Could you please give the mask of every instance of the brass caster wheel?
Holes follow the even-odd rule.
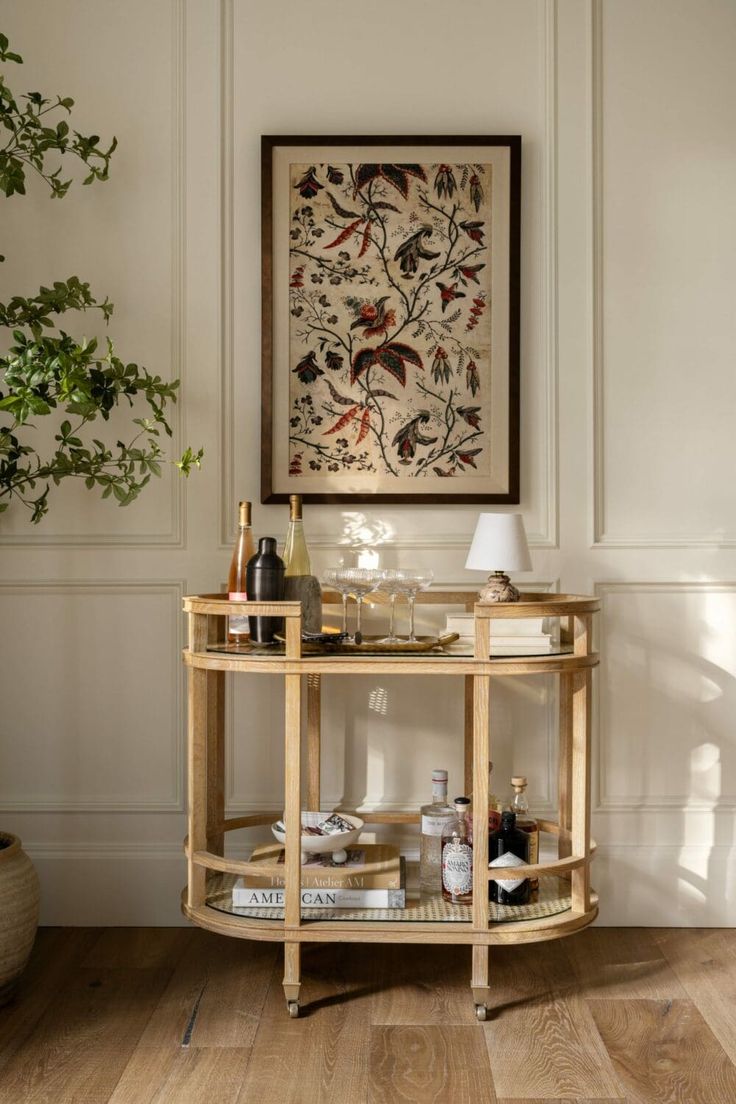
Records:
[[[287,1005],[289,1016],[292,1018],[299,1018],[299,1011],[300,1007],[298,1001],[288,1001]]]
[[[475,1006],[476,1016],[478,1021],[483,1022],[487,1020],[488,1010],[486,1004],[476,1004]]]

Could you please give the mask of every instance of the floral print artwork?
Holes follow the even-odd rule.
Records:
[[[289,280],[289,475],[361,473],[390,478],[487,477],[490,469],[491,324],[492,172],[491,164],[292,164],[290,165]]]

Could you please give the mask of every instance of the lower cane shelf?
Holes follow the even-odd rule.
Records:
[[[183,605],[190,618],[189,646],[184,657],[189,670],[189,833],[184,845],[188,860],[188,883],[182,895],[182,912],[197,925],[231,937],[282,942],[285,949],[284,991],[289,1015],[299,1015],[300,945],[311,942],[458,943],[472,946],[471,988],[478,1018],[484,1020],[491,995],[488,953],[491,945],[551,940],[574,933],[594,921],[598,911],[597,895],[590,888],[589,871],[596,844],[590,839],[590,738],[591,672],[599,658],[592,648],[591,622],[600,605],[596,598],[550,594],[526,594],[518,604],[480,605],[466,592],[430,591],[418,597],[433,604],[460,605],[475,612],[475,644],[472,655],[373,656],[301,655],[301,613],[299,603],[247,603],[210,595],[186,598]],[[498,906],[488,900],[489,879],[504,877],[488,870],[488,832],[474,834],[473,905],[455,905],[413,889],[416,872],[409,863],[406,906],[401,909],[312,909],[302,906],[300,895],[300,818],[302,808],[319,810],[321,674],[380,674],[424,674],[462,676],[465,696],[465,788],[476,808],[488,808],[488,783],[490,694],[494,677],[551,673],[560,675],[558,821],[540,821],[540,830],[556,840],[558,858],[529,867],[525,872],[540,879],[537,899],[526,906]],[[224,710],[225,672],[278,675],[286,680],[284,808],[227,820],[224,816]],[[266,826],[283,815],[286,828],[284,907],[241,909],[231,903],[235,879],[252,871],[249,862],[225,857],[224,835],[231,830]],[[551,655],[490,659],[490,618],[545,616],[560,619],[560,647]],[[217,642],[226,638],[226,617],[240,613],[285,617],[286,644],[279,654],[222,652]],[[419,824],[419,809],[399,812],[358,813],[367,824]],[[302,754],[302,682],[307,686],[306,753]]]

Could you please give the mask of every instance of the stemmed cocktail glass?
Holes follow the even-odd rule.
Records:
[[[433,580],[433,572],[429,570],[422,570],[410,571],[401,572],[403,577],[400,592],[407,597],[409,608],[409,635],[407,639],[410,643],[416,642],[417,638],[415,634],[415,600],[418,592],[429,588]]]

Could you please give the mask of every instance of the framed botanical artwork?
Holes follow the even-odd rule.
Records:
[[[519,361],[520,137],[286,137],[262,138],[262,502],[283,502],[294,492],[313,502],[442,503],[519,503]]]

